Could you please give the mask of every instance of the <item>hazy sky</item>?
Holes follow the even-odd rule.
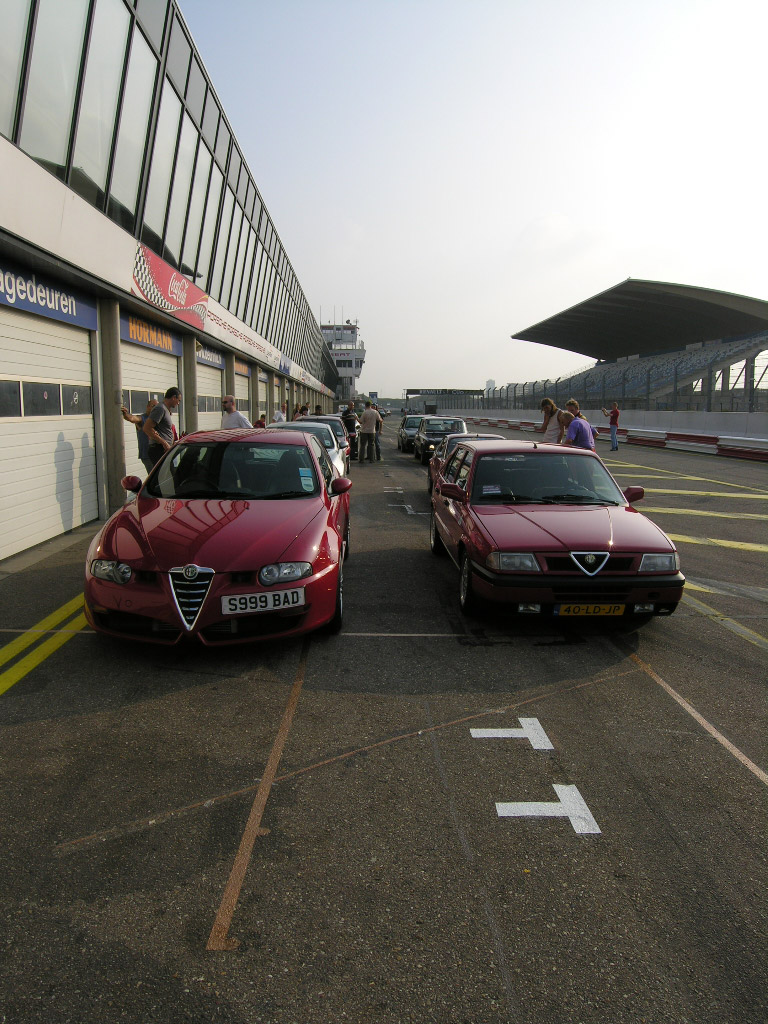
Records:
[[[591,363],[586,356],[510,340],[510,335],[631,277],[715,288],[768,299],[768,132],[766,128],[768,4],[765,0],[275,0],[180,0],[181,9],[317,320],[357,319],[368,354],[359,389],[398,398],[406,387],[473,387],[555,377]]]

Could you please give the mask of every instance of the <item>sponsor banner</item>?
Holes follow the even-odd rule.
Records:
[[[264,383],[268,383],[269,378],[267,373],[259,369],[258,374],[258,378],[259,382]]]
[[[234,365],[235,369],[235,374],[244,376],[249,377],[251,376],[251,370],[250,365],[240,360],[235,359]]]
[[[97,309],[95,301],[85,297],[81,292],[61,284],[53,279],[11,264],[1,263],[0,268],[0,304],[91,330],[97,330]]]
[[[198,363],[214,367],[224,371],[225,364],[224,353],[218,350],[213,349],[204,345],[199,345],[197,351],[196,360]]]
[[[461,389],[457,388],[447,389],[421,389],[423,388],[414,389],[410,388],[406,390],[406,396],[449,395],[461,395],[482,396],[485,394],[484,389]]]
[[[120,313],[120,340],[141,345],[165,352],[176,357],[181,357],[183,350],[183,344],[180,336],[163,328],[136,317]]]
[[[136,252],[131,290],[159,309],[198,329],[202,329],[205,324],[208,305],[208,295],[140,242]]]

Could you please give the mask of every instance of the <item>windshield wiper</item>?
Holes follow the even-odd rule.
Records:
[[[264,495],[262,496],[265,500],[284,499],[290,499],[300,497],[305,497],[309,494],[307,492],[291,490],[292,491],[287,491]]]
[[[616,506],[621,503],[615,500],[600,498],[592,496],[580,495],[567,493],[552,495],[542,500],[548,503],[573,503],[586,504],[609,505]]]

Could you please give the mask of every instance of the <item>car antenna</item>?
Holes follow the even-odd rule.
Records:
[[[535,450],[537,450],[538,446],[536,440],[534,439],[529,443],[532,443],[534,451]],[[524,434],[528,435],[529,431],[525,428],[521,426],[519,429],[523,431]]]

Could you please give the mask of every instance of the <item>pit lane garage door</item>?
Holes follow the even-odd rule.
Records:
[[[32,314],[0,307],[0,410],[3,418],[0,438],[3,484],[0,500],[0,560],[98,518],[98,505],[91,366],[90,336],[87,330]]]
[[[175,356],[141,345],[123,341],[120,346],[123,402],[133,414],[142,415],[150,398],[161,401],[168,388],[176,386],[180,387],[179,378],[180,360]],[[148,473],[138,457],[138,442],[136,429],[131,423],[123,421],[125,443],[125,475],[137,475],[144,479]],[[173,413],[174,425],[179,433],[178,415]]]
[[[251,416],[250,407],[249,382],[249,377],[236,373],[235,378],[235,396],[237,409],[252,423],[254,418]]]
[[[198,362],[196,366],[197,374],[198,409],[198,430],[220,429],[223,410],[221,400],[223,396],[223,375],[221,370]]]

